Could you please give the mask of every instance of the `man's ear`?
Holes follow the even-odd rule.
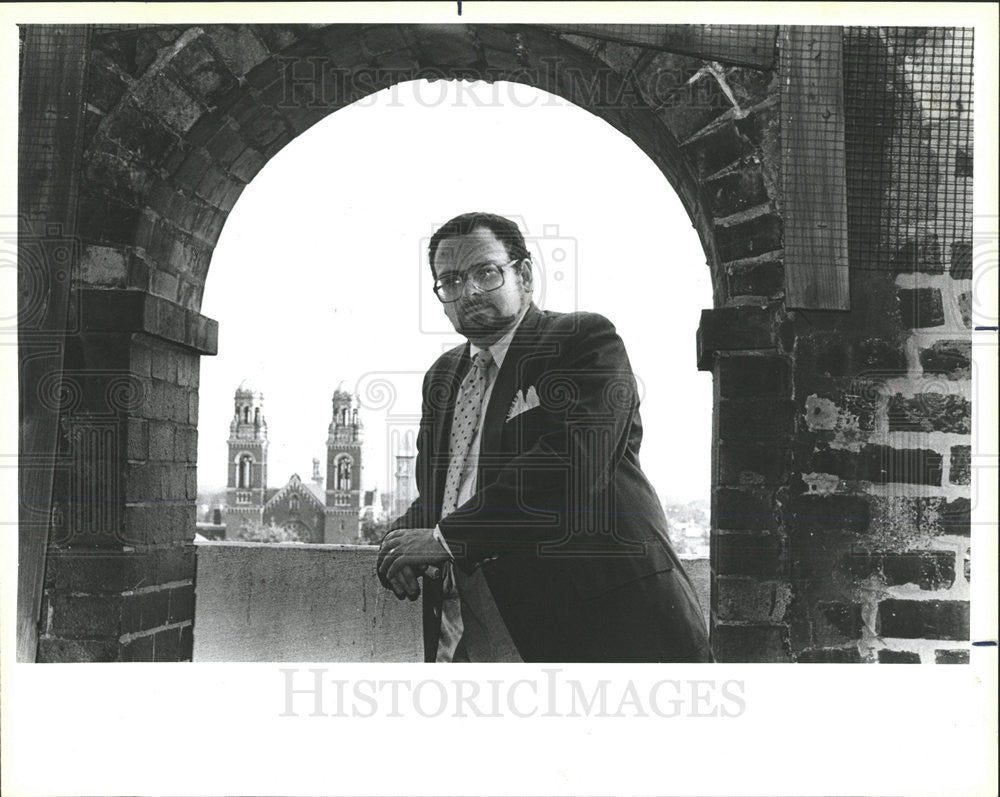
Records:
[[[524,258],[518,265],[518,269],[519,277],[524,287],[529,290],[533,287],[532,282],[533,272],[530,258]]]

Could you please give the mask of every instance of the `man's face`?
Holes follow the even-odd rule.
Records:
[[[504,285],[492,291],[483,291],[467,278],[462,295],[457,301],[443,304],[444,311],[456,330],[478,346],[485,347],[499,340],[515,321],[519,313],[530,301],[530,269],[528,265],[511,264],[503,269]],[[504,245],[487,228],[477,228],[468,234],[442,240],[436,252],[434,263],[437,278],[456,272],[464,274],[485,264],[503,266],[511,260]]]

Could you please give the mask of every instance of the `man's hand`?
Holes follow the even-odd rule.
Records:
[[[396,588],[402,578],[404,592],[413,599],[419,594],[419,589],[414,590],[417,584],[412,572],[421,570],[429,565],[437,565],[447,560],[448,555],[442,546],[433,536],[433,529],[419,528],[415,529],[398,529],[387,534],[383,539],[377,562],[378,573],[391,584],[398,597],[402,598]],[[407,579],[407,571],[412,582],[412,587]]]
[[[417,580],[418,574],[412,567],[405,566],[388,582],[392,590],[399,600],[409,598],[411,601],[416,599],[420,594],[420,588]]]

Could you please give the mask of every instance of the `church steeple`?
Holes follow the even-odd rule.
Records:
[[[363,425],[359,417],[357,397],[344,390],[342,382],[332,396],[332,417],[328,428],[326,502],[328,519],[326,524],[327,542],[356,542],[360,530],[361,462],[361,446],[363,439]]]
[[[234,393],[234,412],[230,424],[228,448],[227,509],[226,515],[227,537],[254,516],[259,514],[264,503],[267,486],[267,452],[268,442],[267,425],[263,410],[263,395],[245,378]]]

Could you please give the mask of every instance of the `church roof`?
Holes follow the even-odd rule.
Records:
[[[303,485],[309,490],[319,503],[325,505],[326,498],[324,486],[311,482],[304,482]]]
[[[317,491],[313,489],[316,485],[302,481],[298,474],[293,474],[285,485],[279,489],[269,498],[265,501],[265,508],[273,503],[277,503],[292,492],[296,492],[307,496],[320,505],[320,507],[325,508],[325,495],[322,499],[317,495]]]

